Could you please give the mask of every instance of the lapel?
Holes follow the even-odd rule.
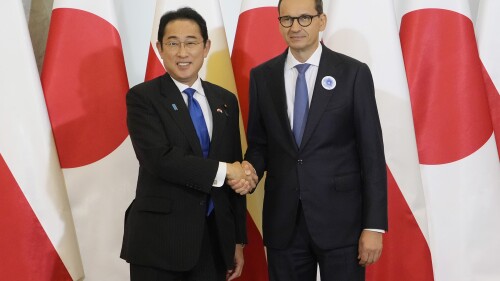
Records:
[[[301,147],[305,146],[312,135],[316,126],[321,121],[321,117],[331,98],[336,93],[336,88],[327,91],[322,85],[322,79],[326,76],[332,76],[339,84],[340,77],[342,73],[342,62],[336,54],[322,44],[322,52],[316,80],[313,92],[313,96],[304,133],[302,138]]]
[[[277,58],[273,63],[269,65],[270,71],[266,72],[270,75],[267,79],[270,91],[269,92],[273,101],[274,107],[279,119],[279,122],[286,133],[289,145],[293,151],[298,151],[294,136],[290,126],[290,122],[288,116],[287,109],[286,94],[284,76],[284,67],[286,59],[288,52],[287,48],[284,53]]]
[[[161,87],[160,94],[165,98],[162,102],[166,110],[172,117],[174,121],[186,137],[195,154],[201,156],[203,155],[200,143],[194,126],[189,113],[187,106],[183,100],[182,95],[170,76],[166,73],[161,79]]]
[[[227,105],[221,97],[217,93],[216,89],[206,82],[202,80],[202,86],[206,95],[212,115],[212,123],[213,121],[211,144],[210,146],[209,157],[213,155],[217,155],[217,151],[214,149],[218,146],[214,145],[222,138],[224,134],[224,130],[228,116]]]

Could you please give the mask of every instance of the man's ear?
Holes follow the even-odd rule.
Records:
[[[211,45],[211,41],[212,40],[208,39],[207,40],[204,47],[204,57],[206,58],[208,55]]]
[[[321,24],[320,31],[324,31],[326,27],[327,23],[327,18],[326,14],[322,13],[324,14],[321,14],[319,18],[320,18]]]

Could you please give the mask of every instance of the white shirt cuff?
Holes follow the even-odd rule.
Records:
[[[385,233],[385,230],[377,229],[363,229],[366,230],[380,233]]]
[[[216,176],[213,182],[213,187],[221,187],[224,183],[226,175],[227,169],[227,163],[223,162],[219,162],[219,164]]]

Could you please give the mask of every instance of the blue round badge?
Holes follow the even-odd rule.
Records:
[[[322,80],[322,84],[323,88],[327,90],[331,90],[335,88],[336,84],[336,80],[333,77],[329,76],[325,76]]]

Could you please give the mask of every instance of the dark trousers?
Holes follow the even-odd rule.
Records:
[[[224,281],[226,270],[220,250],[214,216],[214,211],[206,220],[205,227],[199,261],[192,270],[183,272],[175,271],[169,271],[140,265],[130,264],[130,273],[131,281]]]
[[[301,206],[299,206],[297,221],[292,240],[287,249],[279,249],[267,248],[269,277],[270,281],[316,281],[317,271],[318,264],[322,281],[361,281],[365,280],[365,269],[358,264],[358,246],[354,245],[349,247],[325,250],[317,247],[311,238]]]

